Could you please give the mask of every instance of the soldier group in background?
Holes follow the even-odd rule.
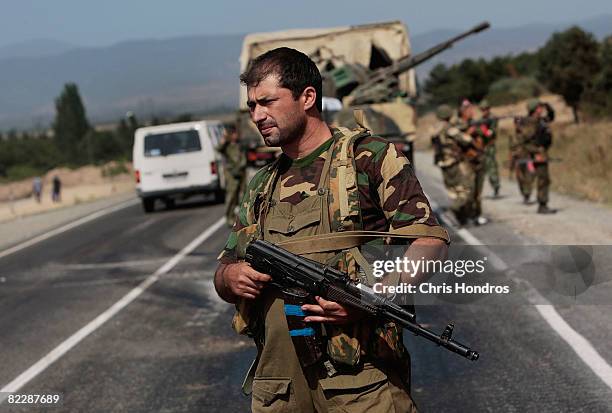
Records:
[[[235,221],[237,208],[245,188],[247,163],[246,151],[243,145],[240,143],[236,128],[232,125],[227,125],[225,131],[225,133],[221,142],[217,149],[223,156],[224,160],[224,173],[226,189],[225,202],[225,215],[227,225],[231,227]]]
[[[548,150],[552,143],[552,136],[549,125],[554,119],[555,114],[553,108],[547,103],[543,103],[536,99],[532,99],[527,103],[528,116],[515,119],[516,133],[511,145],[512,166],[515,171],[520,190],[523,196],[525,204],[529,203],[534,180],[537,181],[537,189],[538,213],[547,214],[555,213],[557,211],[548,207],[548,196],[550,181],[548,167]]]
[[[489,103],[484,99],[479,105],[482,116],[479,120],[474,120],[474,105],[467,100],[463,100],[457,112],[458,116],[454,117],[452,108],[446,104],[438,107],[436,114],[441,123],[437,131],[432,137],[432,144],[434,148],[434,163],[441,168],[444,183],[451,201],[451,209],[460,225],[469,224],[481,225],[489,222],[481,214],[482,193],[485,176],[489,175],[489,180],[494,192],[494,200],[499,197],[500,183],[496,153],[496,142],[498,118],[492,117]],[[550,105],[534,99],[528,102],[528,116],[515,118],[516,133],[511,142],[511,169],[515,171],[520,190],[526,204],[529,203],[533,182],[537,181],[539,213],[548,214],[556,212],[548,207],[548,192],[550,181],[548,171],[548,149],[553,141],[549,124],[554,118],[554,111]]]

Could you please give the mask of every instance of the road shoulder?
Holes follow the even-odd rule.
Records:
[[[31,215],[0,223],[0,251],[45,233],[51,230],[106,208],[135,199],[135,194],[131,192],[116,195],[90,202],[47,211],[39,214]]]
[[[612,209],[606,206],[587,201],[576,199],[553,192],[550,193],[550,207],[559,210],[555,215],[543,215],[537,214],[537,204],[524,205],[516,182],[502,177],[500,199],[491,199],[492,189],[486,182],[483,194],[483,214],[495,223],[504,224],[513,229],[515,233],[538,244],[561,245],[612,245]],[[416,169],[420,179],[436,182],[442,189],[441,174],[439,168],[432,164],[433,155],[431,152],[424,151],[415,153]],[[448,201],[445,195],[442,206],[448,206]]]

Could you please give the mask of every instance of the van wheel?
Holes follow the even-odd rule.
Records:
[[[155,198],[142,198],[142,203],[143,209],[145,213],[149,213],[154,212],[155,206]]]
[[[176,204],[175,205],[175,200],[171,198],[167,198],[169,199],[165,199],[164,202],[166,209],[170,210],[175,208]]]

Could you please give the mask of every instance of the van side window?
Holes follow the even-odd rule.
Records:
[[[201,144],[198,132],[195,130],[189,130],[176,132],[155,134],[146,135],[144,139],[144,155],[147,157],[165,156],[191,152],[196,152],[201,150]]]

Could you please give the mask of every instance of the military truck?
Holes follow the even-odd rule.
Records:
[[[413,162],[413,142],[416,130],[416,113],[412,103],[417,96],[416,76],[413,67],[451,47],[453,43],[489,27],[488,23],[483,23],[420,54],[413,56],[406,27],[400,21],[320,29],[291,30],[282,32],[248,34],[244,39],[240,60],[241,73],[246,69],[251,60],[269,50],[283,46],[295,48],[310,56],[317,65],[323,76],[323,94],[331,104],[324,106],[324,112],[328,112],[325,107],[333,108],[332,112],[323,114],[332,125],[356,127],[353,115],[353,109],[362,109],[364,116],[365,126],[375,134],[391,141]],[[255,126],[250,122],[248,110],[246,88],[241,85],[240,96],[240,109],[237,121],[238,130],[244,142],[248,142],[249,147],[248,158],[250,163],[258,166],[273,160],[276,149],[266,147]]]

